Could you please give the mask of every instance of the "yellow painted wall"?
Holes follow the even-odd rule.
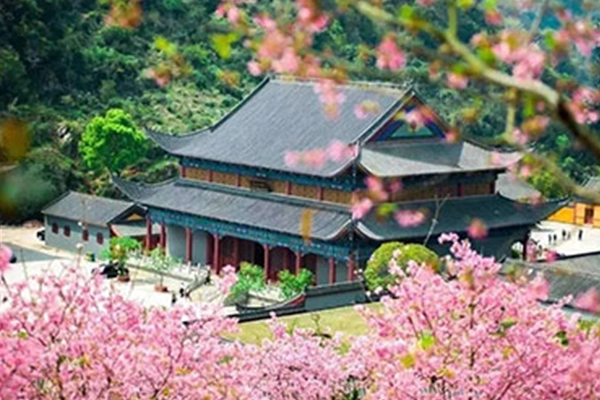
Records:
[[[597,228],[600,227],[600,206],[594,206],[594,213],[593,226]]]
[[[586,204],[578,203],[575,206],[575,224],[579,225],[583,225],[585,221],[585,214]]]
[[[566,223],[570,223],[571,224],[575,222],[575,217],[574,208],[570,206],[565,206],[552,215],[548,218],[551,221]]]

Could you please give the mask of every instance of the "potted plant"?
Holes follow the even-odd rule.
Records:
[[[131,237],[114,237],[110,239],[109,248],[102,252],[101,257],[109,260],[110,264],[113,264],[117,272],[117,280],[123,282],[127,282],[130,280],[129,271],[126,266],[129,258],[134,252],[140,251],[141,247],[140,243]]]
[[[179,262],[166,254],[162,248],[156,248],[150,252],[150,261],[149,268],[155,271],[159,276],[159,282],[155,286],[155,290],[158,292],[168,292],[168,288],[164,284],[164,275]]]

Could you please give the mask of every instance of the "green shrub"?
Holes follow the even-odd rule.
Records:
[[[420,264],[423,263],[430,265],[435,269],[439,269],[440,264],[438,256],[432,251],[422,245],[414,244],[405,244],[398,242],[389,242],[382,245],[374,252],[369,260],[364,274],[367,287],[370,291],[379,288],[386,289],[397,282],[397,277],[389,274],[389,265],[397,249],[400,253],[396,259],[396,263],[402,268],[406,268],[411,260]]]
[[[237,282],[231,287],[228,303],[239,303],[245,301],[250,291],[259,291],[265,288],[265,274],[262,267],[246,262],[241,262]]]
[[[135,253],[141,251],[141,243],[130,237],[114,237],[110,239],[109,247],[102,250],[100,254],[100,259],[104,259],[112,262],[116,262],[118,267],[118,271],[120,275],[124,275],[126,272],[125,266],[130,256]]]
[[[304,292],[311,283],[313,279],[313,275],[312,272],[306,269],[301,269],[298,275],[295,275],[286,270],[280,271],[278,275],[281,290],[285,298],[288,299],[293,297],[299,294]]]

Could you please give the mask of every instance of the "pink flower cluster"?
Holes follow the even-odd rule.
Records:
[[[600,344],[597,325],[589,333],[579,327],[579,315],[568,316],[560,310],[564,302],[544,308],[537,302],[548,298],[549,283],[540,276],[511,282],[498,278],[500,267],[493,259],[481,257],[454,234],[441,235],[440,243],[449,243],[453,257],[445,258],[443,274],[411,261],[405,270],[391,263],[390,271],[402,279],[391,290],[393,297],[383,297],[383,308],[370,311],[364,306],[358,309],[370,325],[369,333],[345,342],[331,332],[292,329],[273,319],[270,324],[271,337],[258,346],[223,340],[236,329],[236,320],[225,318],[220,309],[203,305],[178,305],[170,309],[146,309],[107,288],[101,277],[87,278],[72,267],[56,276],[52,272],[12,286],[8,300],[0,310],[0,399],[117,399],[134,398],[179,399],[197,398],[286,400],[291,399],[321,400],[338,398],[383,399],[429,398],[434,399],[496,398],[499,392],[507,398],[572,399],[595,398],[600,392]],[[576,300],[576,305],[597,312],[600,301],[597,293],[590,291]]]
[[[336,163],[344,163],[356,157],[357,153],[356,146],[346,144],[338,140],[333,140],[326,149],[315,149],[303,152],[295,151],[287,151],[284,156],[284,161],[286,165],[291,167],[301,165],[320,169],[329,161]]]
[[[583,87],[578,89],[573,93],[571,101],[568,105],[570,110],[578,124],[589,124],[598,122],[600,114],[598,110],[600,106],[600,91],[587,87]]]
[[[383,40],[378,47],[376,51],[376,55],[377,59],[376,64],[379,69],[388,69],[392,71],[397,71],[404,67],[406,63],[406,56],[404,52],[400,50],[397,44],[396,39],[393,35],[388,35]]]
[[[500,41],[492,47],[493,54],[501,61],[513,66],[513,74],[516,78],[523,79],[537,79],[541,76],[546,61],[546,57],[544,53],[537,45],[526,42],[523,36],[519,32],[509,31],[503,31],[500,35]]]
[[[515,283],[502,280],[497,277],[500,266],[491,259],[481,257],[472,250],[468,242],[459,242],[457,235],[443,235],[443,241],[450,241],[454,257],[446,260],[446,272],[448,279],[429,268],[412,263],[405,272],[400,268],[390,269],[401,277],[401,283],[391,289],[393,298],[383,299],[383,310],[370,311],[362,306],[359,310],[369,322],[373,333],[356,339],[352,347],[350,361],[357,378],[366,389],[368,399],[400,399],[415,398],[440,399],[487,399],[504,398],[508,399],[527,398],[591,398],[600,394],[600,382],[593,376],[600,371],[600,361],[594,358],[600,355],[600,342],[594,334],[588,335],[578,327],[578,317],[567,317],[560,309],[561,304],[542,309],[537,301],[548,297],[548,282],[538,276],[529,283],[525,280]]]

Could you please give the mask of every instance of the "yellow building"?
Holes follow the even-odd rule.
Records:
[[[578,225],[590,225],[594,227],[600,227],[600,204],[595,204],[589,200],[579,198],[575,198],[570,205],[564,207],[548,218],[551,221],[567,223]],[[593,177],[588,180],[584,186],[587,190],[600,192],[600,177]]]

